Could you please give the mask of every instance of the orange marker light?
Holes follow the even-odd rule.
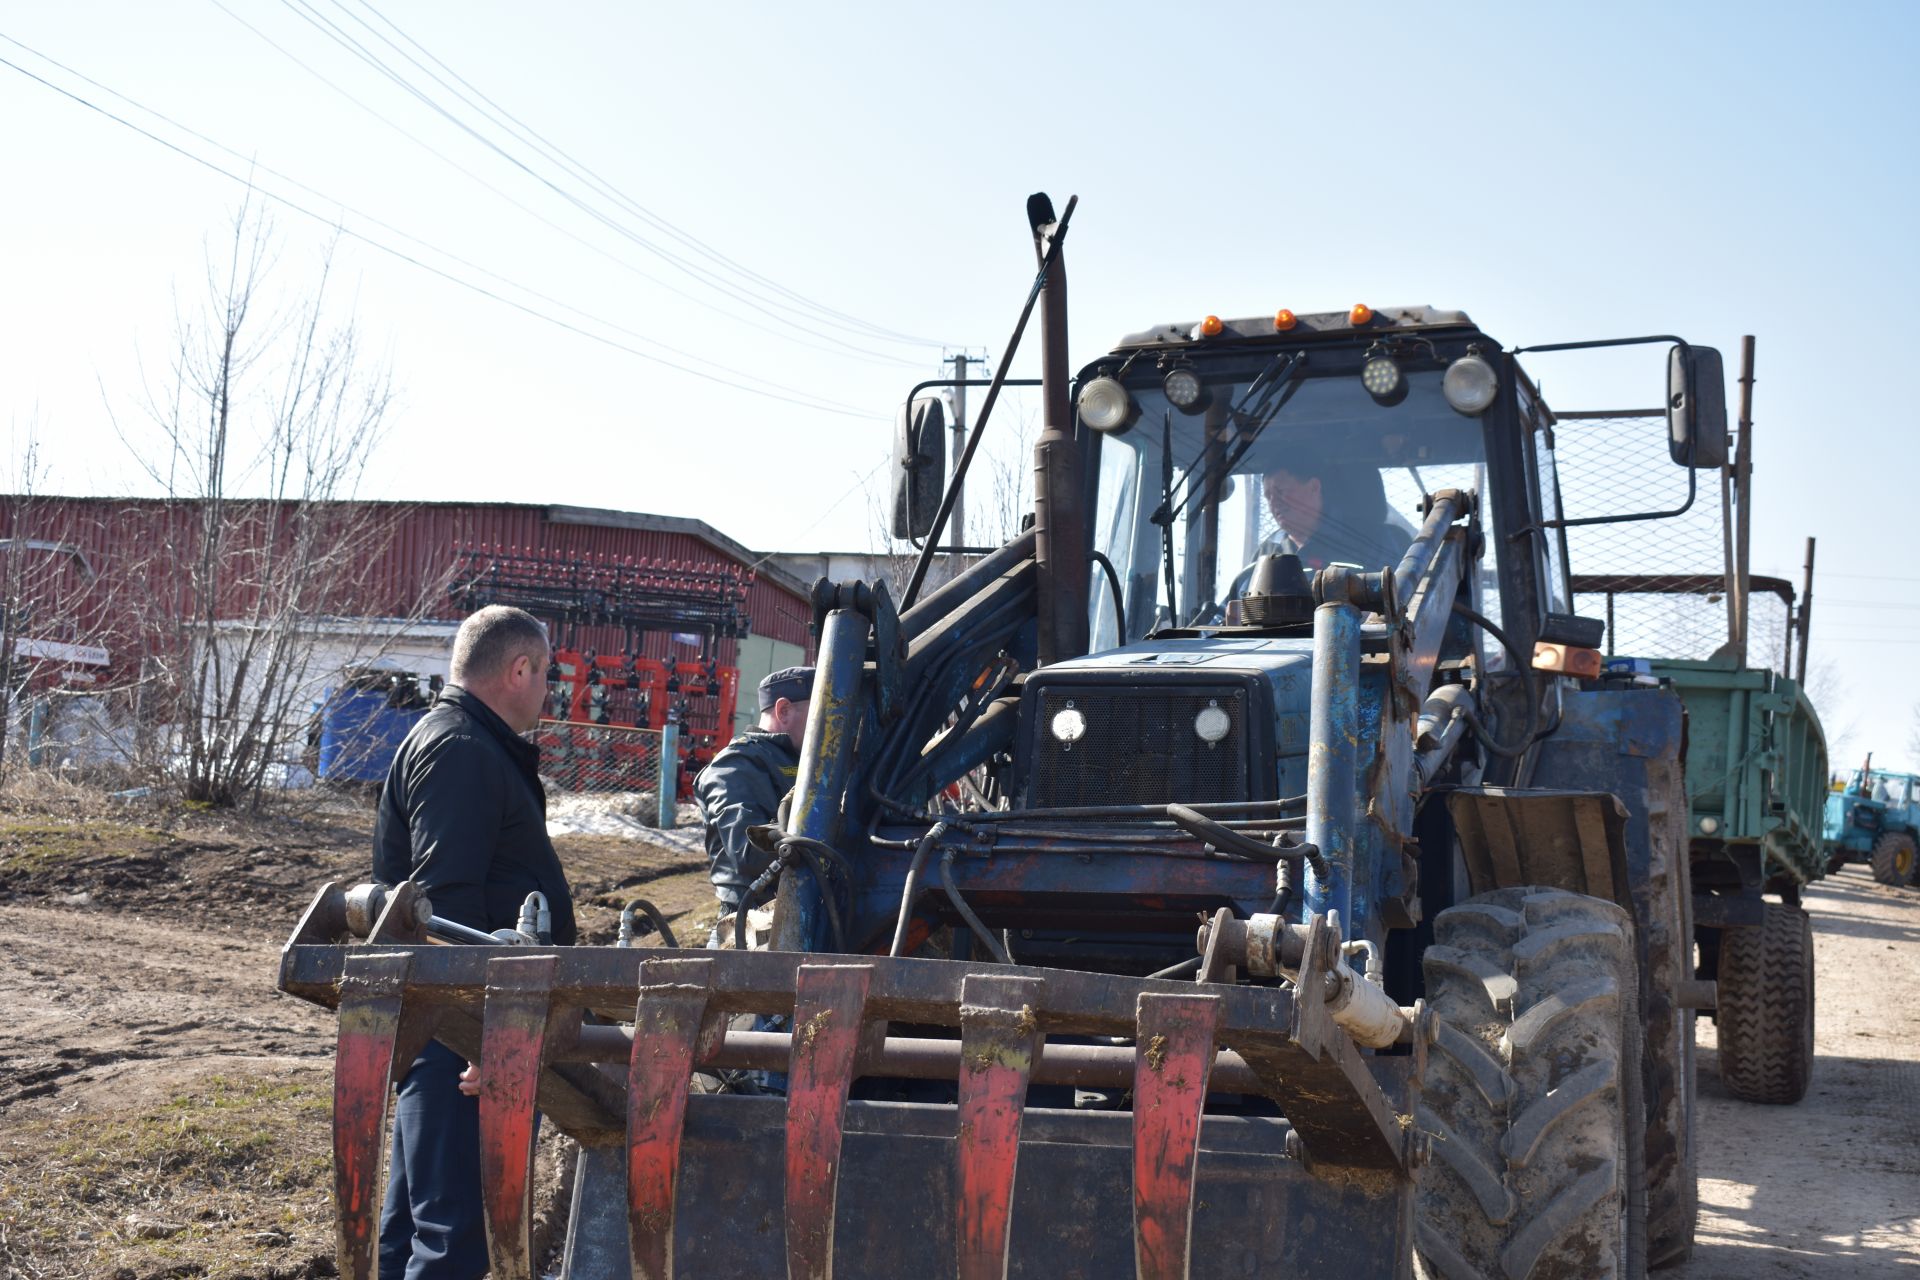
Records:
[[[1219,335],[1223,331],[1224,325],[1220,318],[1214,315],[1206,315],[1199,325],[1199,331],[1202,336],[1210,337]]]
[[[1297,316],[1289,309],[1281,308],[1274,316],[1274,327],[1276,331],[1284,332],[1293,329],[1297,323]]]
[[[1351,309],[1349,315],[1350,323],[1355,326],[1363,326],[1369,323],[1373,317],[1373,310],[1365,304],[1355,304]]]

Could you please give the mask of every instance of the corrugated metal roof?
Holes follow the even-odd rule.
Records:
[[[369,616],[459,617],[444,589],[461,550],[476,548],[521,549],[548,556],[691,565],[728,561],[754,570],[746,606],[753,632],[810,649],[811,594],[807,586],[700,520],[578,507],[505,503],[373,502],[329,505],[332,509],[354,509],[388,525],[355,584],[351,600],[330,600],[321,611]],[[63,633],[45,638],[77,640],[103,634],[121,652],[143,647],[133,633],[152,621],[133,622],[132,614],[167,614],[166,600],[178,597],[184,576],[181,561],[196,544],[201,506],[186,500],[0,494],[0,538],[33,538],[83,548],[100,579],[86,583],[68,563],[48,567],[43,614],[52,632],[55,615],[64,615]],[[587,628],[577,639],[579,646],[618,653],[625,641],[618,628]],[[650,657],[693,656],[666,635],[650,635],[642,648]],[[736,655],[733,641],[722,641],[717,657],[730,664]],[[266,513],[272,504],[238,502],[235,510]],[[158,600],[159,609],[139,609],[135,604]],[[244,612],[238,600],[222,612]]]

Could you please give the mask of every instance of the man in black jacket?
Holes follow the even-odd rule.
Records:
[[[705,827],[705,841],[715,893],[727,913],[736,909],[751,882],[766,868],[771,858],[748,844],[748,828],[775,822],[779,802],[794,785],[814,677],[812,667],[794,667],[774,672],[761,681],[758,689],[759,727],[731,740],[698,775],[694,789]]]
[[[553,943],[573,945],[575,928],[570,890],[545,827],[545,794],[537,774],[538,750],[520,735],[536,726],[544,703],[550,651],[543,625],[522,610],[492,605],[467,618],[454,639],[450,682],[400,747],[384,784],[375,830],[374,876],[389,885],[410,879],[422,887],[437,915],[485,932],[515,926],[528,893],[540,891],[550,907]],[[481,1200],[476,1076],[460,1057],[435,1041],[417,1058],[398,1088],[389,1179],[380,1236],[380,1280],[464,1280],[485,1274],[488,1264]]]

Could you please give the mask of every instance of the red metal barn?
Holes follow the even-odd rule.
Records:
[[[132,681],[185,612],[210,608],[223,623],[249,616],[291,539],[320,537],[352,551],[325,580],[299,586],[301,613],[327,619],[456,620],[462,613],[445,591],[462,551],[485,548],[557,558],[664,563],[669,566],[735,566],[753,571],[745,608],[751,633],[745,640],[722,639],[712,657],[740,669],[743,718],[752,706],[748,691],[764,672],[804,660],[810,651],[808,587],[701,520],[627,512],[536,504],[358,502],[299,507],[292,503],[227,502],[213,556],[209,557],[209,518],[205,504],[184,500],[0,494],[0,564],[14,567],[0,592],[22,623],[19,637],[106,647],[112,660],[103,684]],[[619,628],[585,628],[556,642],[617,653],[625,642]],[[644,656],[670,660],[698,657],[698,648],[654,632],[639,649]],[[219,582],[217,599],[205,599],[193,586],[199,580]]]

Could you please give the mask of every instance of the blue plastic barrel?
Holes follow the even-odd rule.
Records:
[[[319,745],[318,772],[321,779],[333,781],[383,781],[397,751],[422,709],[402,710],[390,706],[387,691],[345,689],[331,692],[323,712]]]

